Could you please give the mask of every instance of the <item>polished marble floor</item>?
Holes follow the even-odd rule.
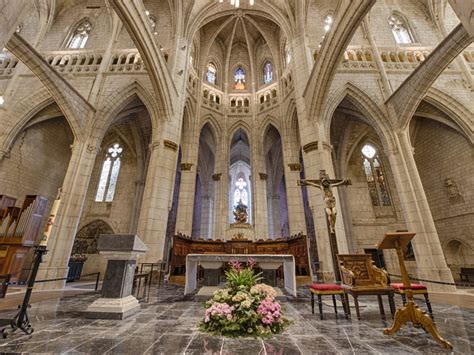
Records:
[[[175,286],[163,286],[151,291],[148,300],[143,299],[141,312],[123,321],[85,319],[81,313],[99,295],[92,293],[54,298],[35,303],[29,313],[35,332],[30,336],[15,333],[5,340],[0,339],[0,353],[25,353],[140,354],[144,353],[157,354],[306,354],[386,354],[447,353],[422,330],[409,327],[405,328],[393,337],[382,335],[382,329],[390,324],[390,318],[386,323],[380,319],[377,302],[368,298],[362,300],[361,321],[344,319],[342,314],[336,319],[329,301],[325,307],[325,320],[321,321],[318,315],[311,315],[309,296],[304,289],[299,289],[299,299],[283,302],[287,317],[295,321],[284,334],[263,340],[248,338],[233,339],[210,336],[199,332],[196,327],[203,314],[203,309],[200,303],[182,296],[183,289]],[[454,345],[454,354],[474,354],[474,310],[462,309],[455,306],[433,304],[437,326],[442,335]],[[14,309],[0,311],[0,318],[7,318],[15,313]],[[389,308],[385,303],[387,314]]]

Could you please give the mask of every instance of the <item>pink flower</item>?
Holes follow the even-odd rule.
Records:
[[[233,260],[229,262],[229,264],[234,271],[239,272],[241,269],[241,263],[237,260]]]
[[[256,265],[257,263],[255,259],[251,258],[249,258],[247,262],[247,266],[249,269],[253,269]]]

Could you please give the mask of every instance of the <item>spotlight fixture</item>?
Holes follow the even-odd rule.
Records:
[[[240,0],[228,0],[230,4],[236,7],[236,8],[240,7]],[[256,0],[249,0],[249,5],[254,5],[255,1]],[[223,0],[219,0],[219,3],[223,3],[225,1]]]

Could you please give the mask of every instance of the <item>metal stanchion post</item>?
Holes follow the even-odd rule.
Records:
[[[29,302],[39,267],[42,261],[42,257],[47,251],[46,246],[40,245],[35,247],[35,255],[34,264],[27,284],[27,288],[22,305],[18,307],[20,309],[18,313],[12,320],[10,324],[12,330],[10,331],[5,328],[2,331],[3,338],[7,338],[10,332],[12,333],[18,329],[20,329],[26,334],[32,334],[34,330],[31,325],[27,313],[27,309],[30,307]]]

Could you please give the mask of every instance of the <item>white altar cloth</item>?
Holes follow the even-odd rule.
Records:
[[[228,263],[229,261],[236,260],[243,262],[247,262],[249,258],[253,258],[264,269],[266,269],[265,264],[269,265],[274,264],[283,264],[284,278],[284,285],[286,290],[295,297],[297,296],[296,289],[296,282],[295,263],[293,255],[256,254],[188,254],[186,258],[186,266],[185,295],[191,293],[196,290],[197,284],[196,275],[197,277],[197,267],[199,263]]]

